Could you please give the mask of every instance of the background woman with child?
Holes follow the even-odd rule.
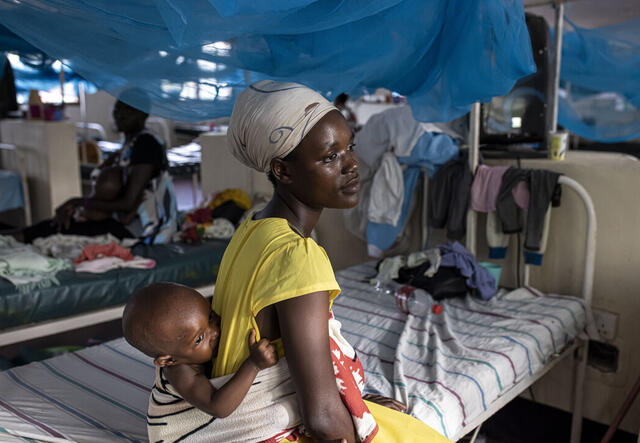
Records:
[[[22,235],[24,241],[30,243],[33,239],[58,233],[93,236],[110,233],[119,238],[139,238],[153,242],[165,242],[176,229],[177,215],[165,148],[154,135],[144,128],[148,113],[127,104],[135,99],[139,103],[150,103],[144,92],[137,89],[128,89],[121,94],[113,109],[113,116],[117,129],[124,134],[124,141],[121,149],[110,156],[91,173],[95,181],[93,194],[85,198],[73,198],[56,208],[55,217],[24,229]],[[162,214],[158,214],[156,201],[169,201],[169,207],[163,208]],[[170,198],[165,199],[161,192],[168,192]]]

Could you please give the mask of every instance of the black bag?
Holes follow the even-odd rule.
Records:
[[[428,260],[424,263],[415,267],[404,267],[399,270],[399,277],[394,281],[423,289],[430,293],[434,300],[440,300],[455,297],[464,297],[470,290],[466,284],[466,278],[460,275],[459,270],[454,267],[443,267],[442,265],[433,277],[428,277],[423,274],[431,265]]]

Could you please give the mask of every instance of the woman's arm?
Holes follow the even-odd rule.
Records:
[[[152,177],[153,169],[153,165],[149,164],[136,164],[131,169],[131,171],[126,181],[126,187],[122,196],[115,200],[111,201],[105,201],[94,199],[87,200],[85,207],[94,210],[109,212],[117,212],[128,213],[134,211],[140,203],[144,190]]]
[[[291,376],[296,388],[303,422],[307,430],[316,441],[338,440],[345,437],[348,443],[356,442],[352,419],[341,399],[337,388],[330,351],[328,326],[329,304],[329,293],[324,291],[304,295],[276,303],[276,307],[283,344]]]

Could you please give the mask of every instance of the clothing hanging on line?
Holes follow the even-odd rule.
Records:
[[[502,224],[503,233],[513,233],[522,232],[523,228],[519,209],[513,196],[512,190],[519,182],[524,181],[528,183],[530,196],[526,219],[525,248],[534,251],[539,250],[543,232],[545,216],[553,196],[560,174],[551,171],[510,168],[503,174],[502,183],[496,204],[496,210]]]
[[[509,168],[509,166],[493,166],[479,165],[474,176],[471,192],[471,208],[478,212],[490,212],[496,210],[496,202],[502,183],[502,178],[504,174]],[[529,190],[526,181],[520,181],[512,190],[513,196],[516,203],[520,208],[526,210],[529,202]]]
[[[441,167],[431,180],[428,193],[429,207],[428,221],[430,226],[437,229],[447,227],[447,238],[454,240],[460,240],[466,233],[466,219],[472,180],[472,176],[468,166],[468,152],[463,152],[457,159],[451,160]]]

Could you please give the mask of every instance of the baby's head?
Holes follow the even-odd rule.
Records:
[[[94,188],[94,195],[98,200],[111,201],[117,198],[120,193],[121,193],[123,185],[122,172],[122,168],[118,166],[113,166],[115,167],[104,168],[100,173],[96,181]]]
[[[122,321],[124,337],[133,346],[154,359],[154,363],[159,367],[179,364],[203,364],[209,361],[215,356],[220,335],[219,318],[211,309],[208,301],[192,288],[172,283],[154,283],[136,292],[128,302],[125,308]]]

